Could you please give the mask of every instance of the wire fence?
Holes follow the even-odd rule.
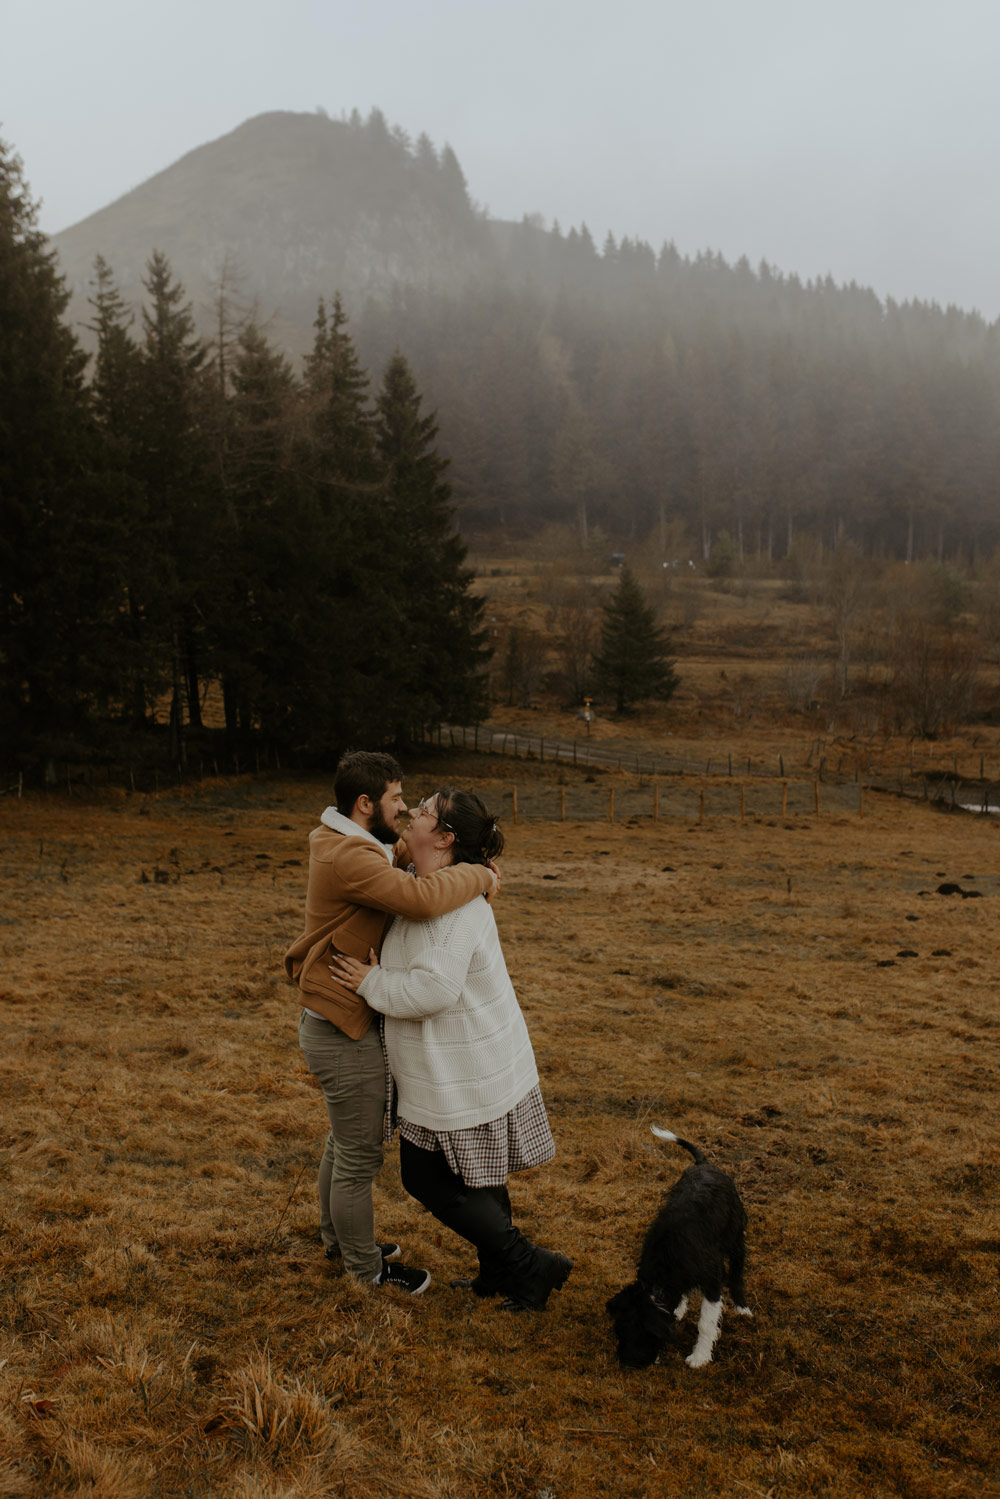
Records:
[[[676,782],[644,781],[636,784],[618,779],[614,785],[583,785],[553,786],[538,782],[509,786],[499,791],[504,813],[512,822],[528,820],[582,822],[655,822],[673,817],[702,822],[705,818],[764,819],[861,813],[864,805],[864,788],[856,783],[787,782]]]
[[[441,724],[418,732],[422,742],[551,763],[619,770],[647,776],[701,775],[745,778],[866,781],[872,784],[899,780],[901,767],[907,777],[936,782],[946,779],[970,782],[1000,781],[1000,753],[971,752],[941,756],[932,745],[907,740],[904,751],[899,742],[860,741],[852,745],[817,738],[804,741],[799,751],[779,752],[768,758],[741,755],[723,746],[701,758],[671,755],[662,748],[622,741],[561,740],[521,731],[502,731],[483,726]]]
[[[520,760],[621,773],[614,786],[586,785],[577,780],[562,786],[531,781],[502,792],[513,819],[624,821],[661,816],[758,818],[863,813],[866,793],[872,791],[945,804],[951,808],[986,814],[1000,814],[1000,783],[985,780],[985,755],[973,759],[967,775],[960,774],[957,755],[950,764],[916,770],[920,758],[911,750],[907,768],[890,772],[876,766],[876,755],[857,756],[813,740],[797,762],[778,754],[770,761],[733,755],[728,749],[699,760],[659,754],[646,748],[560,740],[479,727],[441,724],[423,741]]]
[[[891,771],[875,752],[858,754],[818,739],[766,759],[736,755],[724,748],[703,758],[671,756],[649,746],[552,738],[485,727],[442,724],[416,732],[417,742],[500,756],[510,760],[514,784],[499,792],[514,819],[614,821],[666,817],[769,818],[863,812],[866,794],[873,791],[942,804],[952,809],[987,815],[1000,814],[1000,778],[990,779],[985,755],[950,756],[934,764],[911,745],[908,758],[897,753]],[[250,756],[190,759],[185,767],[64,765],[44,788],[73,794],[115,789],[119,793],[157,794],[213,775],[224,780],[283,771],[279,756],[254,752]],[[515,766],[519,760],[594,771],[594,779],[574,776],[563,783],[538,778],[536,771],[519,783]],[[0,797],[21,798],[27,788],[23,773],[0,775]]]

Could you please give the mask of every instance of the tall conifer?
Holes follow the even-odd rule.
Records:
[[[214,595],[215,662],[221,680],[227,735],[233,749],[259,727],[267,746],[286,744],[289,691],[305,660],[297,626],[309,591],[310,526],[303,514],[303,487],[288,463],[289,413],[296,384],[289,364],[252,321],[241,332],[230,361],[231,394],[228,399],[227,493],[230,539]]]
[[[385,533],[381,475],[368,396],[368,378],[359,361],[339,295],[330,309],[320,300],[313,347],[304,364],[300,472],[309,477],[311,500],[306,544],[308,563],[299,573],[303,595],[299,613],[307,628],[292,711],[297,741],[306,748],[327,751],[351,738],[377,743],[386,737],[387,699],[393,688],[392,645],[387,559],[395,542]]]
[[[141,427],[142,355],[130,331],[134,315],[119,292],[109,264],[98,254],[94,266],[91,330],[98,339],[91,388],[100,442],[98,470],[99,510],[106,528],[107,551],[114,581],[114,610],[110,642],[117,685],[117,711],[136,726],[145,723],[148,710],[168,680],[169,659],[164,634],[156,625],[170,610],[170,591],[163,562],[167,546],[167,528],[162,514],[151,515],[140,463]]]
[[[171,650],[173,689],[171,719],[174,753],[183,759],[182,698],[186,700],[191,725],[200,726],[200,675],[203,650],[203,591],[211,585],[218,527],[207,475],[205,418],[208,401],[204,383],[205,345],[196,334],[193,313],[165,255],[155,250],[149,260],[144,285],[148,298],[142,317],[144,333],[141,402],[141,469],[154,522],[166,527],[166,547],[163,562],[172,592],[169,617],[159,621]]]
[[[602,687],[613,695],[618,712],[623,712],[635,702],[651,698],[670,699],[678,684],[673,661],[667,657],[668,643],[666,633],[657,627],[654,614],[630,568],[625,563],[621,569],[618,586],[604,607],[600,646],[595,662],[597,677]]]
[[[0,141],[0,512],[0,737],[12,751],[34,745],[48,758],[58,753],[66,736],[81,728],[91,694],[100,689],[104,663],[94,647],[94,619],[104,606],[101,564],[90,517],[93,440],[83,376],[86,359],[61,319],[69,298],[44,235],[37,229],[37,212],[18,157]]]
[[[394,612],[398,637],[397,660],[402,667],[398,697],[399,738],[407,726],[403,706],[412,725],[454,716],[463,722],[476,721],[484,712],[486,651],[481,601],[469,593],[472,572],[464,567],[466,548],[456,531],[451,487],[444,478],[449,462],[438,453],[436,415],[422,413],[422,400],[407,360],[397,352],[386,367],[376,403],[376,442],[385,471],[386,539],[399,551],[399,586],[393,597],[406,599],[403,619]]]

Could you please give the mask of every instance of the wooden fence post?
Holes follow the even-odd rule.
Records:
[[[560,820],[564,822],[565,820],[565,787],[560,787]]]
[[[814,814],[818,816],[820,808],[819,805],[819,784],[818,780],[814,780],[813,785]]]
[[[745,789],[745,785],[742,781],[740,784],[740,818],[741,822],[745,821],[746,810]]]
[[[512,821],[516,826],[518,819],[518,807],[517,788],[515,785],[512,789]]]
[[[781,815],[783,819],[787,814],[787,781],[782,781],[781,800]]]
[[[705,795],[704,788],[701,788],[699,792],[699,823],[704,822],[704,813]]]

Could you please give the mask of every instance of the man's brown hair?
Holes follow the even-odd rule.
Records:
[[[375,804],[379,803],[389,783],[402,780],[402,768],[392,756],[381,752],[349,751],[340,758],[335,774],[334,788],[337,809],[342,815],[350,817],[360,796],[367,795]]]

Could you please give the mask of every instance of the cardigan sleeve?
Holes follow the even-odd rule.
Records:
[[[339,898],[361,906],[419,921],[435,918],[464,905],[478,895],[492,891],[495,882],[491,871],[484,866],[466,864],[450,867],[416,880],[403,869],[390,866],[382,853],[366,839],[347,839],[335,862]],[[346,843],[355,845],[348,850]]]
[[[373,1009],[397,1019],[420,1020],[452,1008],[459,1002],[478,940],[478,923],[466,907],[442,920],[421,924],[419,932],[426,940],[413,945],[414,931],[407,934],[410,951],[405,969],[399,970],[377,967],[364,977],[358,991]]]

